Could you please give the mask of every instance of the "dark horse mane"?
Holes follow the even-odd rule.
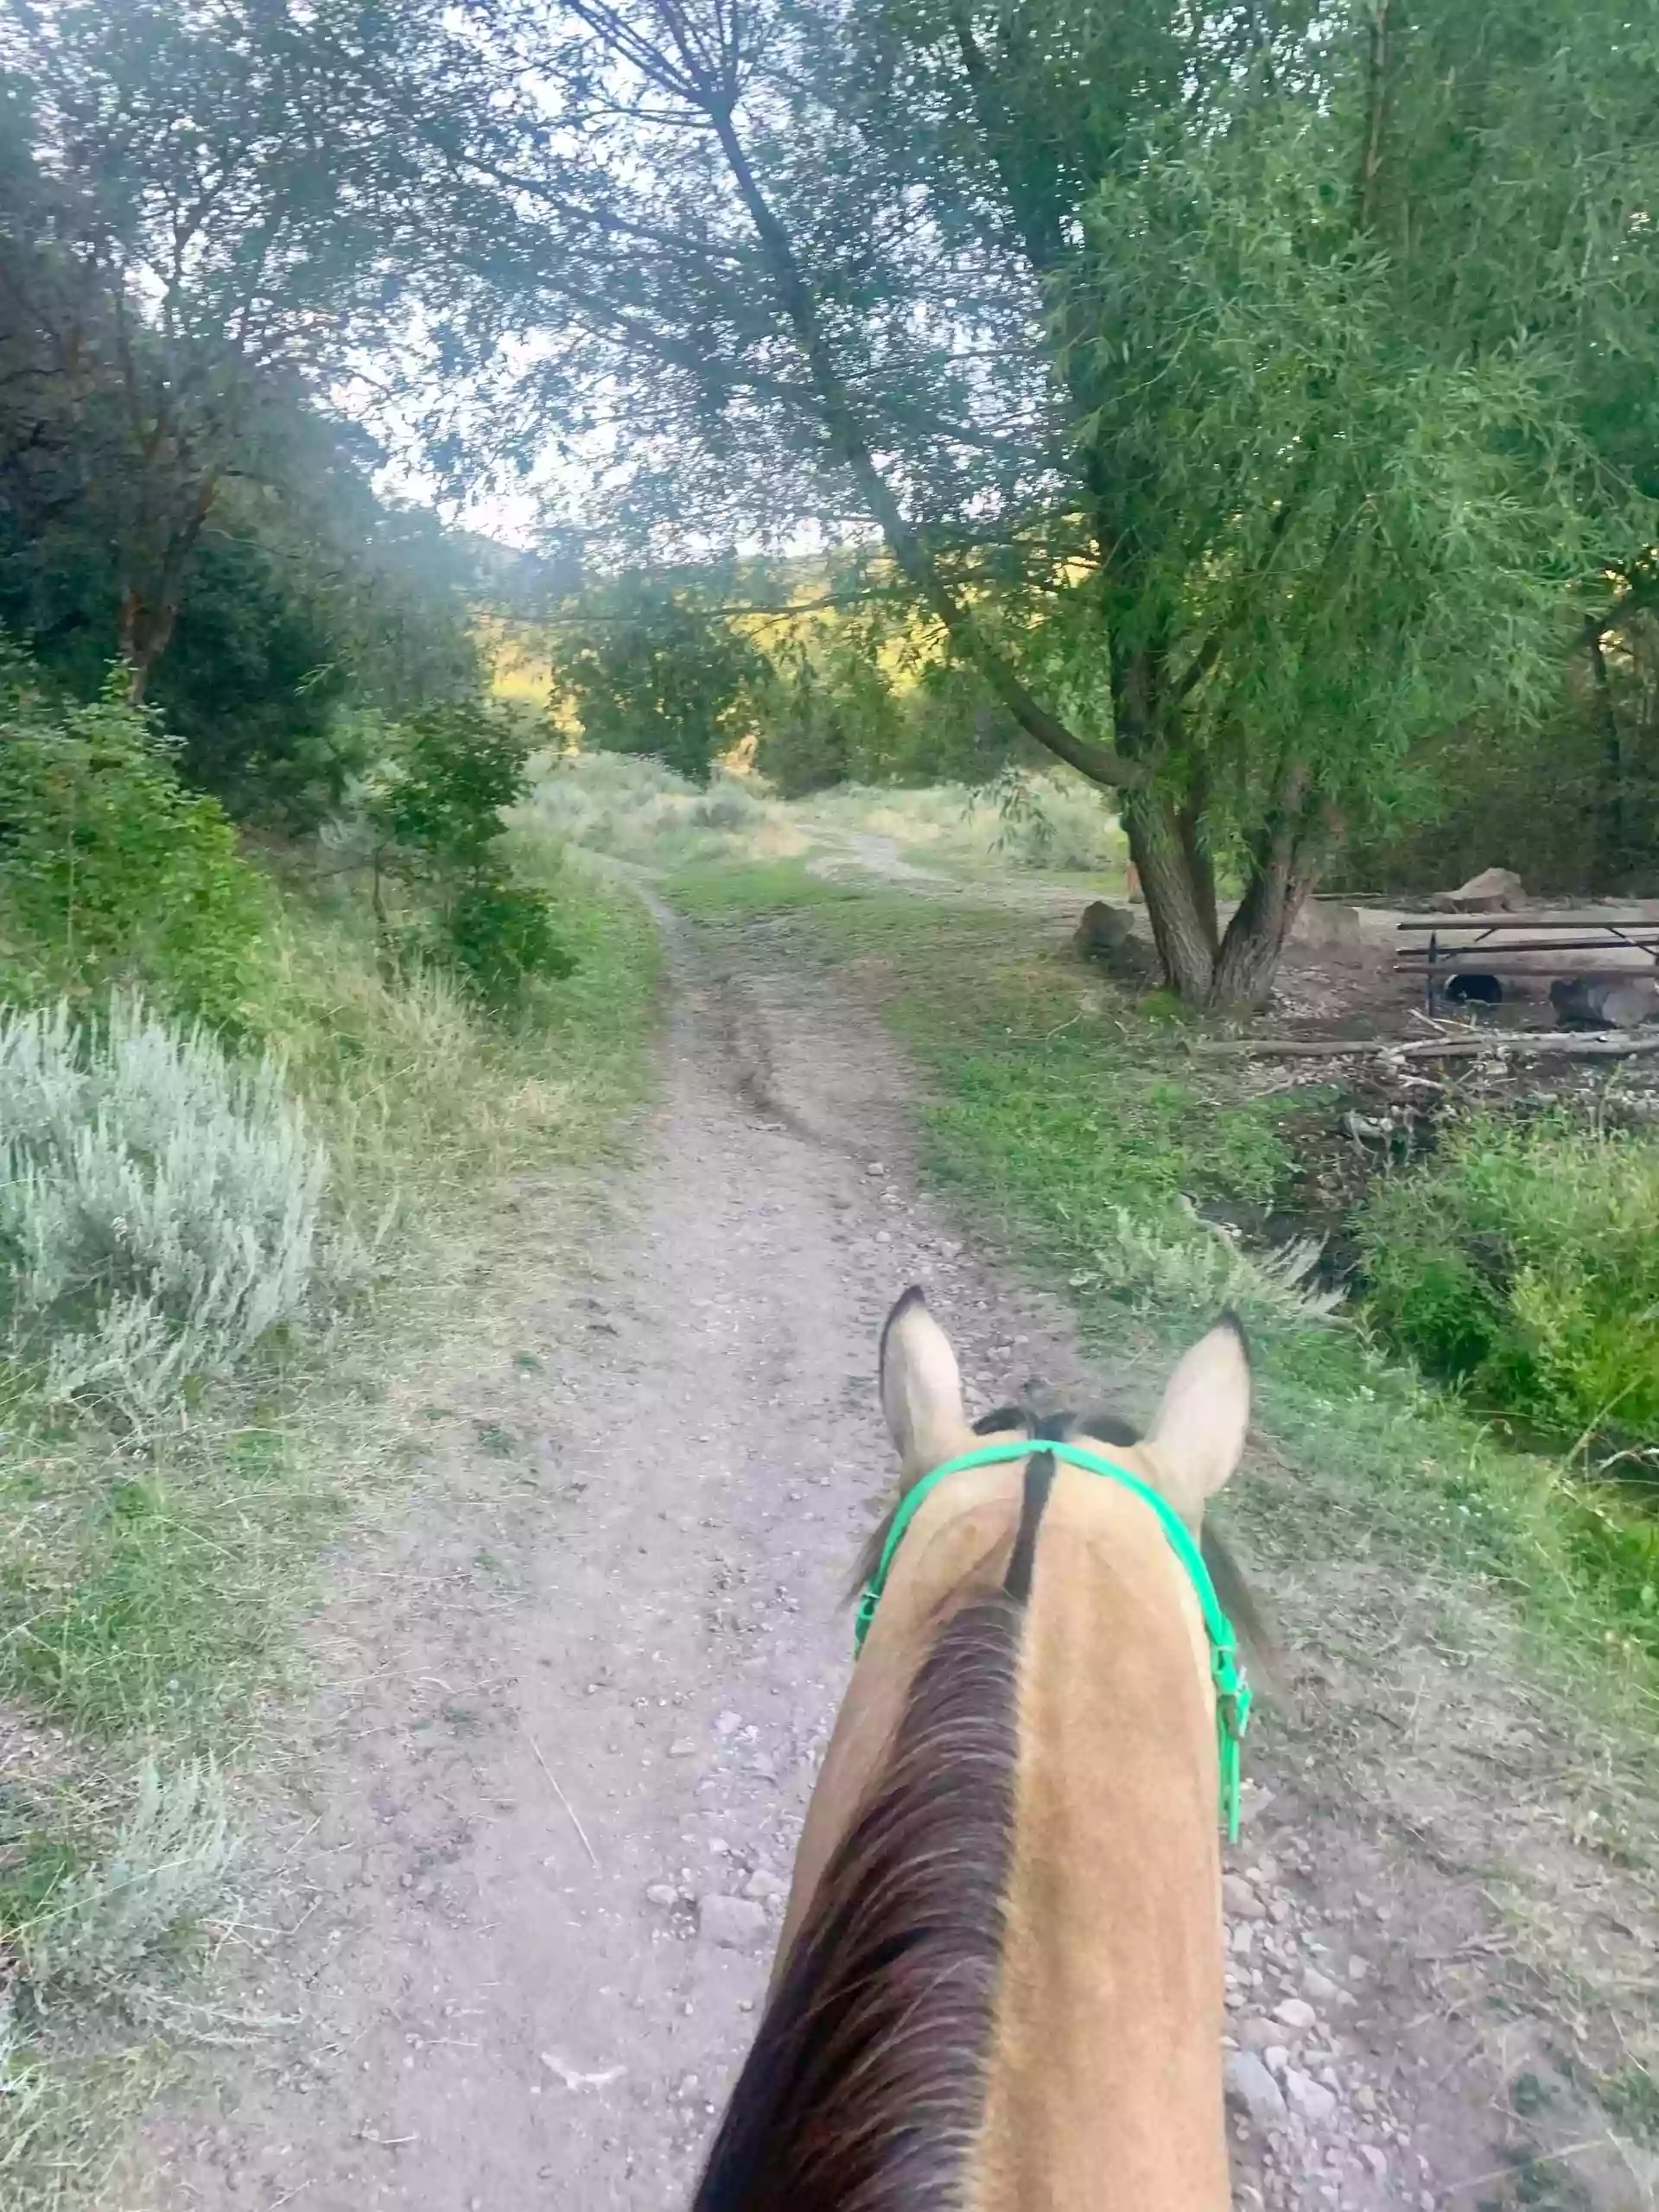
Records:
[[[1001,1590],[967,1602],[945,1624],[915,1678],[886,1772],[831,1860],[795,1942],[714,2144],[694,2204],[700,2212],[945,2212],[961,2202],[961,2171],[979,2125],[999,1974],[1016,1764],[1015,1679],[1024,1606]]]

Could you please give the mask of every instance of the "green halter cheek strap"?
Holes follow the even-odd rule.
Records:
[[[1179,1516],[1151,1485],[1106,1458],[1070,1442],[1027,1439],[988,1445],[961,1455],[931,1470],[906,1493],[895,1514],[874,1573],[861,1594],[855,1624],[855,1648],[861,1650],[902,1538],[925,1498],[948,1476],[982,1466],[1024,1459],[1040,1451],[1116,1483],[1150,1507],[1198,1598],[1209,1642],[1217,1713],[1221,1819],[1230,1841],[1237,1840],[1240,1814],[1240,1747],[1248,1726],[1252,1696],[1239,1661],[1234,1628],[1221,1606],[1202,1553]]]

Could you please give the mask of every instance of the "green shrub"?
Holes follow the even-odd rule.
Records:
[[[439,705],[412,717],[394,733],[390,755],[367,790],[367,808],[376,874],[394,875],[422,893],[432,912],[409,933],[416,950],[452,967],[486,1003],[503,1009],[517,1005],[532,979],[569,976],[575,959],[559,940],[550,906],[541,893],[514,880],[505,852],[503,812],[527,796],[530,737],[519,715],[481,702]]]
[[[707,790],[692,801],[687,811],[687,820],[695,828],[721,832],[741,832],[757,829],[766,817],[766,810],[763,801],[734,775],[716,772]]]
[[[1273,1253],[1252,1249],[1224,1224],[1226,1215],[1266,1211],[1288,1175],[1292,1158],[1276,1124],[1275,1102],[1263,1099],[1226,1116],[1210,1113],[1205,1095],[1146,1052],[1146,1065],[1114,1066],[1105,1084],[1099,1043],[1085,1028],[1062,1022],[1049,1038],[1009,1033],[1000,1046],[986,1037],[974,1052],[934,1042],[933,1013],[915,1001],[904,1020],[925,1050],[931,1048],[949,1089],[928,1110],[931,1164],[943,1179],[978,1192],[993,1192],[1010,1213],[1038,1226],[1073,1290],[1098,1293],[1141,1311],[1206,1314],[1230,1304],[1262,1328],[1320,1323],[1340,1301],[1316,1280],[1319,1247],[1299,1239]],[[995,1004],[988,982],[980,983],[982,1009],[988,1014]]]
[[[575,961],[556,935],[547,899],[496,874],[480,874],[461,889],[447,915],[447,950],[472,986],[491,1005],[507,1007],[518,999],[531,977],[563,978],[574,972]]]
[[[201,1029],[177,1032],[149,1014],[139,1002],[117,996],[95,1027],[77,1023],[68,1003],[0,1016],[0,1244],[14,1349],[39,1368],[49,1399],[98,1401],[140,1422],[179,1394],[188,1379],[223,1370],[307,1306],[319,1264],[319,1216],[327,1162],[270,1060],[235,1065]]]
[[[1010,765],[1001,771],[984,794],[998,812],[999,824],[995,847],[1015,866],[1040,870],[1086,872],[1103,869],[1115,857],[1122,836],[1101,793],[1062,772],[1039,777]]]
[[[114,984],[142,988],[161,1006],[233,1030],[251,1026],[260,940],[270,912],[264,879],[239,855],[234,830],[216,800],[188,793],[175,773],[171,748],[149,715],[107,698],[91,705],[58,704],[34,685],[27,664],[9,654],[0,663],[0,988],[11,1001],[36,1003],[64,993],[83,1001]]]
[[[1659,1146],[1646,1137],[1592,1130],[1554,1115],[1519,1127],[1482,1116],[1465,1123],[1431,1163],[1377,1187],[1358,1219],[1371,1319],[1433,1376],[1461,1382],[1478,1402],[1567,1446],[1598,1438],[1643,1448],[1659,1446]]]
[[[398,725],[374,804],[376,816],[391,843],[415,865],[440,863],[467,868],[486,861],[501,830],[500,812],[524,795],[529,741],[518,715],[477,702],[433,706]]]
[[[759,695],[760,713],[753,765],[785,799],[799,798],[843,783],[855,771],[872,727],[881,728],[897,719],[888,689],[874,664],[865,664],[863,683],[848,681],[861,671],[846,656],[821,666],[803,652],[773,670]]]
[[[763,678],[749,689],[756,734],[754,766],[785,799],[806,797],[849,782],[920,787],[958,781],[976,785],[994,779],[1022,749],[1017,726],[975,673],[950,662],[934,662],[915,672],[900,637],[868,619],[793,645],[774,654]]]

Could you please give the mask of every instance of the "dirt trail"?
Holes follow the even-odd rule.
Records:
[[[1075,918],[1087,896],[1073,886],[1026,880],[1012,873],[978,875],[968,880],[918,865],[906,858],[899,839],[885,833],[815,823],[812,835],[825,849],[806,862],[809,873],[823,878],[866,877],[937,898],[957,898],[975,903],[1071,914]]]
[[[423,2212],[585,2212],[683,2204],[715,2109],[752,2031],[798,1821],[850,1655],[840,1592],[890,1470],[874,1402],[875,1332],[893,1291],[920,1277],[955,1332],[976,1404],[1034,1376],[1097,1402],[1056,1306],[987,1277],[909,1179],[902,1073],[877,1027],[756,925],[719,952],[675,926],[663,1100],[648,1155],[578,1282],[559,1249],[537,1260],[537,1193],[523,1201],[529,1259],[479,1286],[499,1306],[499,1362],[444,1389],[429,1415],[435,1464],[425,1504],[391,1555],[342,1561],[340,1592],[312,1629],[329,1694],[295,1724],[301,1793],[280,1793],[261,1841],[245,2001],[289,2021],[223,2068],[219,2094],[158,2114],[118,2212],[365,2212],[382,2203]],[[1271,1726],[1230,1889],[1239,2205],[1475,2206],[1488,2197],[1454,2188],[1493,2164],[1492,2084],[1416,1950],[1444,1948],[1456,1886],[1416,1867],[1370,1825],[1308,1837],[1297,1771],[1319,1748],[1316,1735],[1273,1747]]]
[[[315,1628],[335,1692],[314,1727],[322,1756],[314,1786],[266,1856],[280,1885],[271,1921],[304,1925],[264,1953],[258,2004],[302,2018],[226,2091],[224,2112],[174,2114],[150,2130],[156,2171],[123,2201],[151,2208],[302,2205],[302,2212],[358,2212],[381,2201],[439,2212],[532,2205],[663,2207],[682,2201],[710,2114],[751,2031],[800,1812],[849,1660],[849,1619],[838,1600],[889,1468],[874,1403],[875,1337],[894,1287],[924,1274],[981,1372],[1026,1361],[1030,1316],[981,1292],[942,1229],[906,1196],[899,1073],[874,1027],[831,1028],[787,976],[726,976],[677,936],[663,1109],[652,1157],[626,1199],[631,1225],[592,1257],[590,1279],[568,1291],[558,1251],[521,1292],[499,1369],[463,1382],[435,1412],[445,1503]]]

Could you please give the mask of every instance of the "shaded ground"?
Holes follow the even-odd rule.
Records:
[[[112,2202],[124,2212],[298,2205],[303,2212],[664,2209],[683,2202],[715,2109],[751,2031],[798,1822],[849,1657],[841,1591],[889,1471],[874,1406],[875,1331],[895,1289],[923,1278],[954,1332],[979,1403],[1035,1374],[1079,1396],[1145,1400],[1145,1376],[1089,1380],[1058,1306],[991,1278],[912,1181],[902,1116],[906,1079],[870,1012],[792,957],[788,931],[760,925],[711,937],[676,931],[664,1100],[647,1162],[574,1283],[566,1255],[539,1250],[536,1189],[524,1192],[521,1242],[477,1287],[496,1319],[494,1362],[431,1383],[423,1502],[396,1548],[342,1560],[337,1597],[311,1629],[328,1694],[287,1725],[298,1785],[272,1790],[243,1921],[224,1940],[246,1963],[245,2003],[285,2021],[160,2115]],[[1308,2206],[1649,2205],[1652,2179],[1583,2092],[1557,1993],[1541,1983],[1517,1916],[1572,1898],[1612,1973],[1639,1978],[1652,1955],[1602,1836],[1574,1828],[1592,1802],[1618,1820],[1618,1782],[1521,1680],[1500,1618],[1431,1580],[1391,1588],[1370,1567],[1361,1514],[1349,1549],[1299,1564],[1293,1472],[1258,1457],[1247,1513],[1294,1649],[1294,1694],[1264,1724],[1228,1905],[1236,2058],[1238,2203]]]

